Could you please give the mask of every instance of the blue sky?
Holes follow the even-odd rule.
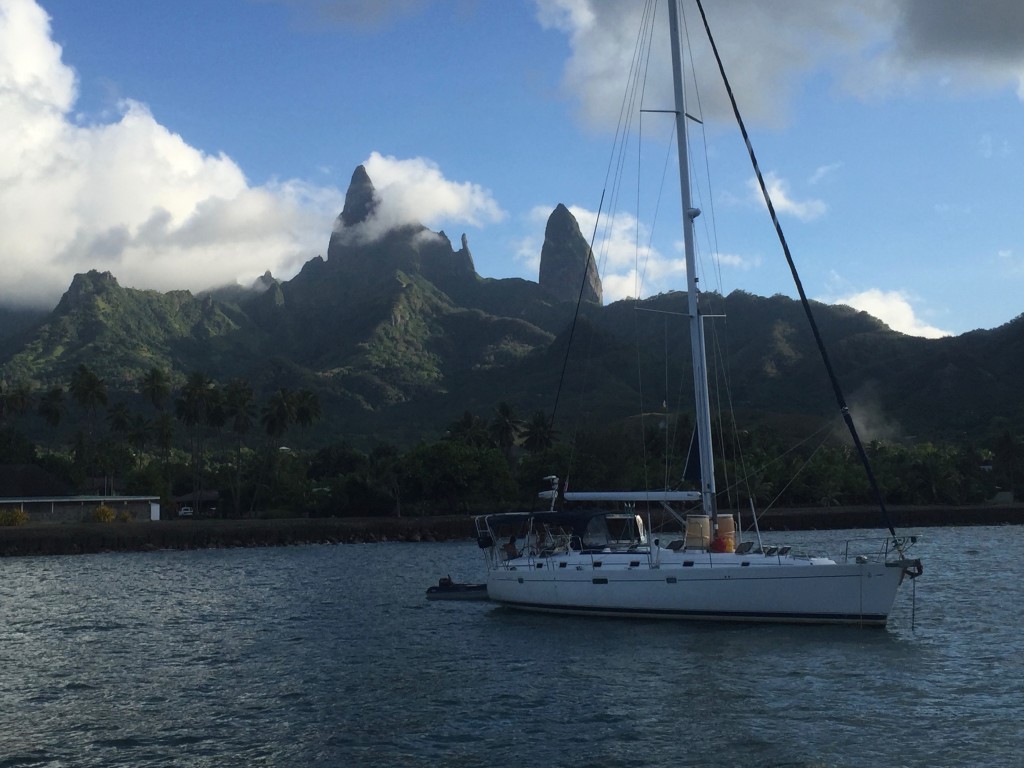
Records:
[[[165,3],[130,0],[0,0],[0,302],[53,305],[78,271],[111,270],[125,286],[166,290],[250,281],[268,269],[284,279],[325,248],[353,169],[364,163],[386,203],[386,221],[418,220],[457,243],[464,232],[481,276],[536,278],[546,216],[560,202],[571,207],[588,236],[606,181],[615,126],[643,2],[624,0],[187,0]],[[1024,311],[1024,172],[1020,132],[1024,91],[1024,6],[1013,0],[842,0],[838,2],[709,0],[707,11],[809,295],[820,300],[853,304],[904,332],[930,336],[998,326]],[[795,294],[764,208],[751,190],[751,172],[703,45],[692,52],[706,135],[693,135],[694,154],[711,169],[698,168],[702,232],[712,235],[698,248],[706,288]],[[661,204],[625,179],[616,205],[612,244],[597,251],[607,300],[683,287],[676,191],[667,184]],[[671,142],[668,119],[644,115],[644,143],[629,146],[645,177],[659,177]],[[654,43],[645,107],[670,107],[661,36]],[[698,16],[687,1],[688,31],[696,39]]]

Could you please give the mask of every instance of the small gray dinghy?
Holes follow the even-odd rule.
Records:
[[[488,600],[487,584],[473,584],[453,582],[449,575],[438,580],[438,585],[427,588],[426,595],[426,600]]]

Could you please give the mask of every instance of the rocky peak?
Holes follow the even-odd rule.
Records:
[[[264,274],[255,280],[251,288],[255,291],[261,293],[274,286],[279,285],[279,281],[273,276],[270,270],[267,270]],[[317,259],[322,258],[318,256]]]
[[[58,309],[67,310],[82,306],[94,297],[103,295],[109,292],[120,288],[118,281],[109,271],[101,272],[93,269],[86,273],[80,273],[75,275],[70,286],[58,304]]]
[[[340,217],[341,223],[346,227],[350,227],[368,220],[376,208],[377,200],[374,187],[363,165],[359,165],[354,171],[346,194],[344,207]]]
[[[73,294],[101,292],[108,289],[119,287],[119,283],[112,273],[108,271],[101,272],[97,270],[91,270],[85,273],[80,273],[75,275],[69,288],[68,292]]]
[[[559,204],[552,213],[547,222],[539,272],[539,284],[543,290],[558,301],[576,301],[583,285],[583,300],[600,304],[603,299],[603,289],[596,265],[590,255],[589,245],[580,230],[576,219],[563,204]]]
[[[346,196],[344,209],[338,219],[328,245],[326,264],[330,265],[330,275],[345,277],[344,289],[354,296],[365,293],[369,286],[392,283],[396,271],[421,275],[449,294],[455,295],[466,286],[475,283],[477,277],[467,239],[462,236],[462,249],[456,252],[444,231],[434,233],[419,223],[408,223],[395,226],[386,231],[374,231],[371,236],[361,237],[361,227],[373,214],[380,201],[364,166],[357,166]],[[315,280],[311,261],[301,271],[302,281]]]

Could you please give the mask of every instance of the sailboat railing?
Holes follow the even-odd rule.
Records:
[[[564,497],[566,501],[636,502],[641,501],[659,502],[680,501],[700,501],[701,493],[697,491],[653,490],[643,490],[641,491],[617,491],[599,492],[593,491],[565,492]]]
[[[856,560],[860,556],[876,562],[885,562],[894,559],[903,559],[906,555],[906,551],[917,542],[918,536],[913,534],[904,536],[877,538],[860,538],[846,540],[844,550],[844,561]]]

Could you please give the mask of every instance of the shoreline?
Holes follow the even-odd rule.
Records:
[[[98,523],[39,523],[0,528],[0,557],[39,556],[116,552],[288,546],[322,544],[402,542],[427,542],[471,540],[476,536],[472,515],[453,515],[449,516],[398,518],[317,518],[221,520],[211,519]],[[885,530],[877,509],[864,506],[769,510],[758,517],[761,532],[849,529]],[[895,507],[888,510],[894,526],[905,531],[918,527],[1024,524],[1024,504],[968,507]],[[744,531],[751,530],[749,515],[744,515],[741,524]]]
[[[221,519],[204,519],[94,523],[40,523],[0,528],[0,557],[87,554],[110,552],[270,547],[316,544],[342,544],[399,541],[411,542],[467,539],[473,536],[472,518],[461,516],[419,518],[310,518],[229,520]]]

